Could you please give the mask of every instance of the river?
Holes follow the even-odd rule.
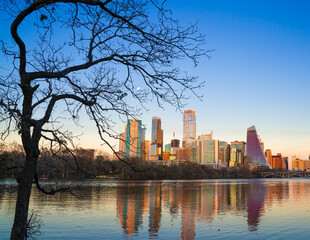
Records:
[[[43,221],[42,234],[38,239],[160,239],[310,239],[310,179],[260,179],[258,180],[209,180],[187,181],[121,181],[103,180],[81,181],[77,184],[81,187],[74,191],[74,195],[67,193],[61,193],[51,196],[40,193],[33,187],[30,206],[40,217]],[[16,193],[2,192],[0,196],[0,239],[9,239],[14,213]]]

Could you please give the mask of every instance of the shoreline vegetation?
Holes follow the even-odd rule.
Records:
[[[151,161],[142,161],[141,159],[131,158],[125,160],[127,163],[117,160],[113,160],[108,156],[104,156],[100,155],[93,158],[82,157],[74,159],[61,160],[45,152],[41,156],[38,162],[37,170],[38,176],[40,180],[93,179],[110,179],[133,180],[184,180],[207,179],[240,179],[263,178],[267,178],[266,172],[276,173],[277,169],[267,170],[256,168],[249,169],[245,166],[230,168],[224,168],[216,169],[203,165],[187,162],[179,165],[173,164],[169,166],[165,165],[157,164]],[[24,156],[23,152],[14,151],[10,152],[4,152],[0,154],[0,159],[1,163],[9,167],[14,166],[23,166]],[[8,171],[4,171],[2,167],[0,170],[0,179],[14,178],[18,178],[19,172],[18,168]],[[73,167],[77,164],[79,168]]]
[[[135,171],[128,166],[122,164],[123,169],[118,176],[119,179],[128,180],[184,180],[207,179],[227,179],[250,178],[259,178],[263,177],[260,170],[256,169],[251,170],[248,168],[243,166],[239,168],[225,168],[215,169],[205,165],[202,165],[189,162],[179,165],[173,164],[169,166],[165,165],[161,165],[146,161],[139,161],[132,159],[128,162],[136,169],[139,171]]]

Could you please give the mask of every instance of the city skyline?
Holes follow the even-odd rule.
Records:
[[[183,131],[182,146],[179,145],[180,139],[175,138],[175,132],[173,132],[173,137],[167,142],[163,142],[163,132],[161,118],[154,116],[152,120],[151,141],[145,138],[145,129],[143,129],[143,136],[138,147],[131,150],[137,153],[137,149],[143,149],[145,154],[141,155],[135,153],[127,154],[127,148],[131,148],[131,139],[134,139],[136,134],[132,135],[128,135],[128,130],[126,143],[124,144],[124,136],[128,127],[128,123],[125,127],[125,133],[120,134],[118,151],[122,156],[123,152],[126,144],[126,156],[137,156],[144,160],[156,161],[158,163],[162,160],[173,160],[177,165],[181,162],[190,162],[199,164],[212,166],[213,168],[226,167],[239,167],[244,165],[253,166],[260,166],[266,168],[270,168],[296,170],[305,169],[309,168],[310,158],[310,152],[306,159],[295,155],[289,157],[284,155],[280,152],[272,151],[269,146],[265,151],[265,144],[261,137],[257,133],[255,125],[247,128],[246,142],[238,140],[228,142],[218,139],[213,139],[213,132],[205,134],[196,133],[196,113],[194,109],[184,110],[182,119],[183,121]],[[143,121],[136,119],[132,119],[127,122],[139,122],[141,126]],[[165,164],[171,164],[171,162],[165,162]]]
[[[2,187],[0,200],[15,206],[9,209],[1,208],[2,226],[0,234],[13,240],[46,236],[53,239],[144,238],[175,238],[178,232],[181,239],[208,238],[237,238],[308,237],[307,222],[310,218],[306,197],[310,185],[310,154],[310,67],[310,5],[309,1],[277,0],[199,0],[195,1],[177,0],[150,1],[146,0],[23,0],[0,2],[0,29],[0,142]],[[66,193],[71,193],[83,200],[67,204]],[[100,198],[116,203],[113,208],[106,208]],[[272,212],[270,207],[277,200],[280,213]],[[275,185],[285,194],[281,200],[275,198],[283,193],[273,189]],[[296,205],[304,207],[300,213]],[[281,181],[266,178],[282,178]]]
[[[307,158],[309,154],[310,144],[310,111],[308,111],[310,100],[308,92],[310,88],[310,68],[308,68],[310,47],[310,22],[308,16],[310,5],[307,1],[301,1],[297,4],[292,1],[285,1],[280,4],[273,1],[206,1],[198,0],[194,2],[170,0],[167,5],[173,12],[174,16],[184,23],[198,21],[197,25],[199,30],[206,35],[207,43],[206,48],[215,51],[211,53],[211,59],[202,59],[196,67],[185,64],[179,66],[182,71],[186,71],[199,77],[199,81],[206,81],[206,86],[198,90],[198,94],[204,94],[203,102],[192,95],[184,109],[195,109],[197,114],[197,132],[204,134],[213,131],[217,139],[229,142],[236,140],[246,141],[246,128],[254,124],[258,127],[258,131],[263,138],[266,148],[271,148],[274,153],[280,152],[284,155],[290,157],[294,155]],[[164,143],[169,142],[175,130],[177,139],[182,139],[182,112],[166,104],[163,105],[164,111],[151,101],[146,107],[150,111],[143,111],[141,119],[147,130],[146,139],[151,139],[151,118],[155,115],[162,119],[164,134]],[[80,116],[82,128],[72,125],[71,121],[66,122],[77,136],[84,133],[78,140],[79,145],[86,148],[94,148],[111,152],[107,146],[103,146],[94,124],[89,122],[88,116]],[[8,18],[4,13],[0,18],[4,24],[0,27],[3,33],[9,32]],[[6,58],[1,54],[1,66],[3,71],[9,68]],[[119,133],[123,132],[123,122],[119,120],[114,130]],[[6,142],[21,141],[17,133],[8,138]],[[31,35],[31,29],[25,29],[21,34],[26,37]],[[111,144],[117,148],[118,141],[111,139]],[[7,41],[10,35],[4,35],[1,39]]]

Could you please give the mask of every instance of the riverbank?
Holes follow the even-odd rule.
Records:
[[[154,164],[150,162],[131,161],[129,164],[122,164],[119,174],[118,173],[117,178],[125,180],[180,180],[203,179],[240,179],[259,178],[263,178],[262,170],[258,169],[250,169],[246,167],[232,168],[226,168],[216,169],[203,165],[188,163],[181,165],[169,165],[171,166]]]

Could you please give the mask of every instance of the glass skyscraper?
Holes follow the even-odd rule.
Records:
[[[152,120],[152,124],[151,143],[151,160],[162,160],[163,148],[163,131],[161,128],[161,119],[157,117],[153,117]]]
[[[219,140],[199,140],[198,149],[199,147],[198,159],[198,163],[201,164],[214,165],[212,166],[217,167],[219,163]]]
[[[195,111],[193,110],[185,110],[183,116],[183,134],[182,147],[190,147],[194,145],[197,145],[196,140],[196,120]]]
[[[240,166],[244,164],[244,159],[246,155],[246,143],[243,141],[233,141],[235,142],[231,142],[230,151],[230,158],[229,167],[235,167]]]
[[[194,139],[196,138],[196,118],[195,111],[193,110],[185,110],[183,116],[183,139],[189,139],[187,138]]]
[[[152,129],[151,142],[154,143],[161,143],[162,145],[163,141],[163,130],[161,128],[161,119],[157,117],[153,117],[152,120]]]
[[[246,154],[246,164],[251,165],[256,165],[265,166],[269,168],[271,168],[270,167],[264,155],[264,152],[263,152],[260,140],[258,137],[255,126],[252,126],[247,129],[247,135]]]
[[[230,144],[226,143],[228,142],[223,141],[219,141],[219,157],[220,163],[222,167],[227,167],[229,166],[230,156]]]
[[[145,141],[145,129],[141,127],[142,123],[141,124],[141,120],[133,119],[132,120],[128,120],[128,122],[126,126],[125,125],[126,149],[126,156],[129,157],[137,157],[141,158],[143,154],[142,146],[144,141]]]

